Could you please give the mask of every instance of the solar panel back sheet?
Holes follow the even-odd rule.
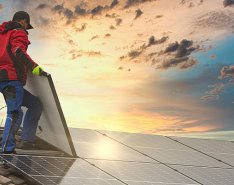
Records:
[[[45,76],[35,76],[31,74],[28,74],[27,84],[25,88],[34,95],[40,98],[43,105],[43,112],[39,122],[39,128],[37,136],[41,139],[49,143],[68,154],[76,158],[76,153],[73,144],[62,110],[57,94],[55,88],[51,75]]]

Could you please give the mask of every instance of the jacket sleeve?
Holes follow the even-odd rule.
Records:
[[[25,65],[26,65],[27,69],[28,69],[32,71],[38,64],[34,62],[31,58],[27,53],[27,49],[30,42],[29,42],[27,33],[23,30],[14,30],[12,34],[10,39],[11,49],[12,52],[17,59]]]

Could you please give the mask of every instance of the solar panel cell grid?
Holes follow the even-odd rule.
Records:
[[[75,185],[79,182],[86,182],[83,184],[88,184],[86,181],[93,182],[89,184],[96,184],[98,182],[104,182],[101,184],[123,184],[109,175],[98,169],[83,160],[79,159],[70,158],[52,157],[34,156],[6,155],[1,155],[1,159],[2,158],[9,162],[23,173],[39,184],[47,185],[60,184],[71,184]]]
[[[227,141],[223,141],[211,139],[202,139],[188,138],[176,137],[172,137],[170,138],[175,139],[183,143],[199,150],[208,153],[220,153],[233,154],[234,152],[234,143],[232,142]]]
[[[175,168],[187,175],[194,178],[203,184],[208,185],[233,185],[234,179],[234,169],[226,169],[214,168],[210,168],[202,167],[204,168],[198,167],[190,167],[178,166],[174,166],[174,168]]]
[[[114,175],[122,180],[128,184],[137,184],[141,183],[142,184],[150,184],[163,183],[167,184],[171,183],[186,184],[195,184],[197,183],[188,178],[163,165],[158,164],[146,163],[128,162],[114,161],[92,160],[88,160],[90,161],[99,167],[103,169],[109,173]]]

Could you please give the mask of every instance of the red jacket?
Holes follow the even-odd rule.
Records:
[[[19,23],[9,21],[11,22],[5,22],[1,25],[0,26],[0,81],[19,80],[24,84],[26,83],[27,73],[28,70],[32,71],[37,65],[30,57],[27,53],[27,49],[30,42],[28,39],[28,32],[22,28],[22,27]]]

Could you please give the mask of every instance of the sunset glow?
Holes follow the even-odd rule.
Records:
[[[188,1],[174,0],[130,1],[126,0],[120,1],[103,0],[99,1],[76,0],[72,1],[49,0],[31,1],[0,1],[0,17],[1,22],[10,20],[14,12],[22,9],[29,12],[32,17],[32,23],[36,29],[29,31],[31,43],[28,52],[33,59],[52,75],[68,126],[73,127],[131,132],[161,134],[177,134],[234,130],[233,122],[234,98],[233,94],[234,74],[233,48],[229,41],[233,40],[233,21],[232,17],[234,10],[232,6],[224,8],[221,0]],[[5,103],[2,98],[1,105]]]

